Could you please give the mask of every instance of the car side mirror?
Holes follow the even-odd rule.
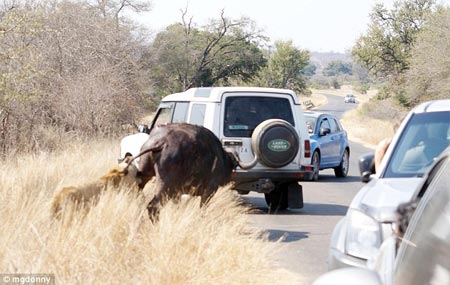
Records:
[[[361,181],[365,183],[369,182],[372,174],[375,174],[375,172],[374,153],[368,153],[361,156],[360,157],[358,163],[361,177]]]
[[[331,131],[329,128],[320,128],[319,134],[320,136],[324,136],[332,132]]]
[[[150,132],[148,125],[144,124],[138,126],[138,131],[141,133],[145,133],[149,134],[149,130]]]

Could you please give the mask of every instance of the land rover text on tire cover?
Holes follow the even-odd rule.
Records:
[[[163,98],[149,127],[140,128],[148,131],[130,135],[123,138],[120,145],[120,160],[127,155],[135,156],[139,154],[141,147],[151,134],[151,130],[157,125],[175,123],[186,123],[203,126],[212,131],[220,140],[224,148],[234,150],[238,155],[240,161],[254,166],[246,170],[238,167],[232,174],[233,188],[241,194],[247,194],[251,191],[263,193],[270,210],[274,211],[288,208],[303,208],[302,188],[298,181],[311,179],[313,172],[309,136],[302,110],[296,94],[292,90],[282,89],[251,87],[212,87],[210,88],[193,88],[184,92],[172,94]]]

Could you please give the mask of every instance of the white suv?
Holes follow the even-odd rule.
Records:
[[[135,156],[139,153],[142,145],[151,134],[152,128],[156,125],[171,123],[189,123],[203,126],[211,130],[221,141],[224,148],[231,148],[235,150],[242,162],[254,165],[251,169],[245,170],[238,168],[233,172],[232,178],[235,190],[242,194],[247,194],[251,191],[263,193],[270,210],[277,210],[289,208],[303,208],[302,188],[298,181],[310,179],[313,173],[309,136],[302,110],[296,94],[292,90],[250,87],[213,87],[211,88],[193,88],[184,92],[172,94],[163,98],[147,131],[136,134],[130,135],[122,139],[120,147],[120,154],[122,159],[129,154]]]

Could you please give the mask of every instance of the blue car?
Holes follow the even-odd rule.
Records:
[[[310,137],[312,157],[311,163],[314,167],[314,174],[312,178],[313,181],[317,181],[319,177],[319,170],[333,168],[336,177],[346,177],[349,169],[349,162],[350,150],[346,132],[336,117],[330,114],[315,112],[304,112],[305,117]]]

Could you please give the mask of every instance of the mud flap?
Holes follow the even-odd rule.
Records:
[[[291,209],[298,209],[303,208],[304,204],[303,203],[303,196],[302,185],[300,185],[296,182],[294,183],[290,183],[288,187],[288,207]]]

